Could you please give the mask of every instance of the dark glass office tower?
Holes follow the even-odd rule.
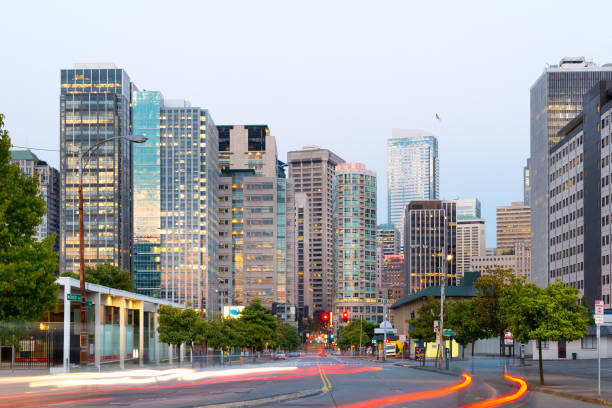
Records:
[[[530,191],[532,243],[531,270],[533,282],[541,286],[546,286],[548,282],[549,211],[548,207],[549,185],[549,175],[548,171],[549,149],[560,140],[559,131],[571,120],[582,112],[583,95],[599,81],[612,79],[612,65],[608,64],[601,66],[581,58],[563,58],[559,65],[549,65],[530,89],[530,115],[531,119],[530,142],[531,153],[530,168]]]
[[[60,236],[60,271],[79,271],[78,155],[79,147],[83,150],[105,139],[116,138],[93,151],[83,168],[85,243],[85,263],[91,265],[108,261],[127,271],[131,269],[132,205],[131,199],[132,177],[132,147],[128,141],[119,137],[131,137],[131,97],[134,86],[126,72],[110,64],[76,64],[73,69],[61,69],[60,108],[61,215]]]

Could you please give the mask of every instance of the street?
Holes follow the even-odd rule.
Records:
[[[476,369],[471,376],[459,377],[399,365],[346,357],[308,355],[279,361],[195,372],[186,368],[162,372],[156,371],[96,373],[80,381],[81,375],[30,377],[30,380],[6,377],[0,379],[0,407],[41,406],[84,407],[124,406],[149,408],[160,407],[255,406],[330,407],[364,408],[370,406],[417,407],[466,407],[476,403],[483,403],[479,407],[489,406],[526,407],[589,407],[594,405],[541,393],[528,391],[514,402],[499,405],[489,401],[516,394],[520,384],[503,378],[501,373],[491,369],[483,370],[482,377]]]

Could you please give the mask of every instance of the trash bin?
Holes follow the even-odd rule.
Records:
[[[572,353],[572,360],[577,360],[577,353]]]

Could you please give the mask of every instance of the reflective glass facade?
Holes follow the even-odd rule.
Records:
[[[392,137],[387,142],[387,177],[388,199],[388,223],[394,224],[400,231],[403,240],[403,220],[405,207],[411,200],[435,200],[439,198],[439,174],[438,143],[437,138],[428,132],[420,130],[393,129]]]
[[[83,170],[85,242],[85,263],[90,264],[110,262],[125,270],[131,269],[132,211],[131,193],[132,183],[132,148],[130,142],[118,137],[131,137],[131,95],[134,87],[125,71],[111,66],[92,66],[88,68],[61,70],[60,107],[60,188],[61,192],[60,259],[60,271],[79,271],[78,156],[79,148],[85,150],[94,144],[110,138],[117,138],[95,149],[89,156],[89,160]]]
[[[133,131],[135,135],[148,137],[147,142],[140,144],[136,144],[133,148],[134,175],[133,179],[134,225],[134,243],[133,272],[138,293],[150,296],[159,297],[161,292],[160,259],[160,162],[160,115],[163,99],[160,92],[152,91],[133,92]]]
[[[145,91],[134,94],[134,133],[149,137],[148,142],[134,147],[134,167],[135,243],[134,268],[137,287],[139,292],[197,308],[216,307],[218,225],[216,187],[218,183],[218,147],[217,130],[208,111],[190,105],[185,101],[165,101],[160,92]]]

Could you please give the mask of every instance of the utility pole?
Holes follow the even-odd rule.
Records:
[[[387,322],[387,300],[388,292],[386,288],[384,290],[384,300],[383,311],[384,315],[383,318],[383,322]],[[384,337],[383,344],[383,362],[387,360],[386,359],[387,329],[386,324],[385,324],[383,336]]]
[[[143,143],[147,141],[147,137],[141,136],[126,137],[122,136],[118,136],[103,140],[91,146],[84,151],[79,146],[78,153],[78,176],[79,184],[78,188],[79,228],[79,258],[80,286],[81,299],[80,310],[81,323],[80,334],[80,357],[81,367],[85,367],[88,362],[88,356],[89,350],[88,341],[87,314],[86,297],[84,248],[85,244],[84,233],[84,209],[83,186],[83,176],[82,178],[83,167],[87,165],[90,153],[102,145],[113,140],[122,139],[132,143]],[[88,159],[83,163],[84,158]]]

